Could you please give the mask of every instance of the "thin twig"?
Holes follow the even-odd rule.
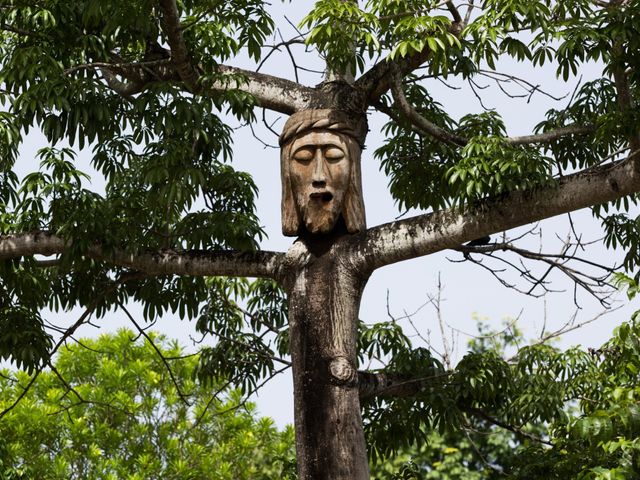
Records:
[[[514,426],[501,421],[493,417],[482,410],[477,408],[470,407],[466,409],[467,412],[473,415],[489,422],[497,426],[516,434],[545,445],[554,446],[552,442],[548,441],[528,432],[523,431],[521,427]]]
[[[123,310],[125,314],[139,332],[148,342],[156,352],[166,368],[180,398],[186,406],[192,406],[187,397],[182,391],[166,358],[144,329],[138,324],[125,306],[120,302],[118,302],[118,306]]]

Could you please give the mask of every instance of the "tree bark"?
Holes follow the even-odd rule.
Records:
[[[360,261],[362,270],[371,272],[386,265],[456,247],[471,240],[593,205],[612,201],[630,194],[640,191],[640,169],[637,165],[640,152],[634,152],[626,159],[615,163],[602,165],[563,177],[555,185],[524,191],[517,191],[484,201],[474,209],[457,209],[443,210],[377,226],[350,238],[347,242],[353,244],[353,249],[362,253],[352,255]]]
[[[254,277],[279,279],[281,266],[285,257],[283,253],[266,251],[245,252],[235,251],[211,251],[191,250],[181,251],[163,250],[147,253],[129,253],[120,249],[109,249],[106,254],[98,243],[88,248],[86,255],[90,258],[133,269],[151,275],[236,276]],[[71,245],[72,241],[64,239],[50,232],[41,231],[9,235],[0,235],[0,260],[16,258],[23,256],[64,254]]]
[[[364,480],[369,478],[368,462],[360,409],[357,366],[357,319],[361,297],[367,278],[348,262],[349,256],[335,236],[321,235],[314,238],[298,239],[287,254],[287,273],[285,284],[289,300],[290,345],[293,367],[296,443],[299,479],[304,480]]]

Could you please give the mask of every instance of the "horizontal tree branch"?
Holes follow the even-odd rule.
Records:
[[[474,208],[461,209],[455,208],[422,215],[378,226],[344,240],[355,254],[354,260],[362,270],[371,271],[386,265],[452,248],[456,248],[468,241],[575,210],[615,200],[624,196],[640,191],[640,173],[634,159],[639,154],[637,150],[624,160],[611,164],[591,168],[559,179],[556,185],[527,191],[515,192],[483,201]]]
[[[105,253],[99,245],[89,247],[87,253],[88,257],[118,266],[131,268],[150,275],[230,276],[261,277],[279,279],[284,258],[284,253],[265,251],[248,252],[228,251],[203,251],[199,250],[181,251],[166,250],[150,253],[133,254],[118,249]],[[11,235],[0,235],[0,260],[15,258],[25,256],[62,254],[67,251],[71,243],[49,232],[34,232]]]
[[[581,125],[574,124],[555,129],[544,133],[521,136],[507,137],[505,140],[507,144],[514,145],[541,144],[552,142],[568,135],[582,135],[596,132],[596,126],[591,124]]]
[[[307,109],[313,98],[322,93],[317,90],[283,78],[225,65],[217,65],[216,70],[220,73],[242,76],[245,81],[225,80],[218,80],[208,84],[198,92],[202,95],[212,95],[229,90],[241,90],[254,97],[258,106],[289,115],[297,111]],[[179,74],[165,59],[160,61],[132,63],[127,64],[118,62],[112,64],[101,62],[97,62],[80,65],[67,69],[65,73],[70,74],[82,69],[100,68],[107,83],[116,93],[127,97],[141,92],[156,82],[178,82],[182,80]],[[117,79],[116,74],[135,79],[128,82],[124,82]]]
[[[396,374],[384,372],[378,372],[358,371],[358,383],[360,399],[363,400],[377,396],[389,398],[402,398],[413,397],[433,384],[433,381],[439,377],[446,377],[450,373],[445,373],[440,375],[427,378],[413,378]],[[480,419],[488,422],[494,425],[535,441],[551,445],[548,441],[523,430],[521,427],[509,424],[498,419],[490,415],[481,409],[472,407],[461,408],[463,411]]]
[[[119,95],[125,98],[130,99],[131,96],[143,91],[148,83],[144,83],[131,81],[126,82],[118,79],[116,74],[108,68],[102,68],[101,71],[104,79],[109,87]]]

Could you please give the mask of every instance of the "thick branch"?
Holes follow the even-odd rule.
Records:
[[[150,275],[237,276],[279,278],[284,253],[261,251],[251,252],[224,251],[212,252],[194,250],[178,252],[167,250],[151,253],[134,254],[119,250],[108,253],[103,252],[100,246],[92,246],[87,253],[89,257],[119,266],[132,268]],[[20,257],[21,256],[62,254],[66,251],[70,243],[53,234],[45,232],[0,236],[0,260]]]
[[[144,83],[132,82],[124,82],[118,79],[116,74],[107,68],[103,68],[101,71],[104,78],[108,86],[119,95],[123,97],[128,98],[144,90],[146,85]]]
[[[616,163],[590,169],[561,178],[556,185],[530,191],[516,192],[482,202],[478,207],[464,211],[453,209],[440,211],[382,225],[345,240],[351,243],[357,258],[364,270],[371,271],[386,265],[456,247],[466,242],[497,232],[503,231],[564,213],[617,199],[640,190],[640,174],[634,167],[632,159],[639,152],[635,152],[625,160]]]
[[[554,130],[538,134],[522,136],[508,137],[505,140],[507,144],[514,145],[541,144],[552,142],[568,135],[582,135],[596,132],[596,126],[591,124],[585,125],[579,125],[575,124],[558,128]]]
[[[632,96],[628,79],[628,77],[623,64],[613,66],[613,75],[616,88],[618,105],[621,111],[626,113],[632,111],[635,107],[635,103]],[[632,151],[640,149],[640,134],[637,128],[631,134],[629,141],[629,144]],[[614,44],[613,49],[614,53],[619,57],[618,61],[621,62],[620,58],[624,57],[623,46],[618,42]]]
[[[462,24],[463,20],[458,10],[452,1],[446,1],[446,6],[449,11],[453,17],[455,23]]]
[[[625,70],[625,64],[628,56],[624,48],[624,40],[621,38],[613,38],[611,51],[612,55],[610,67],[613,73],[614,82],[616,87],[617,100],[620,110],[624,113],[632,111],[635,107],[635,103],[631,93],[628,76]],[[640,149],[640,132],[636,126],[629,139],[631,151],[635,151]],[[628,0],[610,0],[605,8],[611,8],[620,9],[622,14],[626,14],[623,9],[629,4]]]
[[[225,81],[219,80],[204,86],[201,94],[210,95],[236,88],[253,96],[259,106],[282,113],[289,114],[308,108],[310,101],[314,96],[320,94],[317,90],[286,79],[226,65],[220,65],[216,67],[219,73],[240,76],[244,77],[245,81]],[[118,62],[113,64],[97,62],[80,65],[68,69],[66,73],[70,74],[82,69],[100,68],[107,83],[117,93],[126,97],[142,92],[154,82],[162,81],[169,82],[176,82],[180,80],[179,74],[168,65],[166,61],[162,61],[131,63],[127,64]],[[124,82],[118,79],[116,74],[120,74],[125,77],[130,78],[130,82]]]
[[[376,372],[358,371],[358,382],[360,398],[361,400],[377,396],[399,398],[413,397],[429,386],[436,377],[424,378],[410,378],[384,372]],[[475,416],[492,424],[535,441],[551,445],[549,442],[525,431],[520,427],[503,422],[478,408],[469,407],[462,409],[467,413]],[[440,376],[448,376],[446,373]]]
[[[390,60],[386,58],[380,61],[356,80],[355,86],[363,91],[371,104],[391,88],[391,73],[395,69],[403,76],[419,67],[426,61],[430,54],[430,49],[425,47],[422,51],[413,55],[395,60]]]
[[[214,91],[222,91],[234,88],[247,92],[255,98],[258,106],[289,115],[295,112],[309,108],[309,103],[318,92],[314,89],[286,79],[229,66],[219,65],[218,72],[241,75],[246,79],[246,83],[232,84],[217,81],[209,87]]]

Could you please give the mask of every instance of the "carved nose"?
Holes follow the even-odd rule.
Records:
[[[320,149],[319,148],[314,160],[314,166],[312,180],[312,186],[315,188],[321,188],[326,187],[326,175],[323,158],[322,158]]]

